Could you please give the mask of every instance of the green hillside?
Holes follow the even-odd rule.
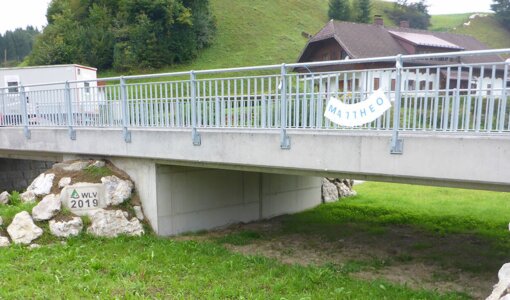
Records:
[[[469,26],[464,26],[458,27],[454,30],[452,32],[469,35],[473,36],[487,45],[493,48],[510,48],[510,31],[504,28],[491,16],[475,18],[473,21],[472,19]]]
[[[328,0],[238,0],[234,1],[226,0],[211,0],[212,9],[217,21],[217,35],[213,45],[205,50],[201,54],[193,63],[172,68],[166,70],[202,69],[282,63],[295,61],[298,57],[307,40],[302,34],[303,31],[314,35],[327,21],[327,14]]]
[[[462,14],[454,14],[434,15],[432,16],[430,30],[437,31],[449,31],[455,28],[463,26],[463,24],[469,21],[469,17],[474,13],[464,13]]]
[[[213,45],[201,53],[197,59],[188,64],[164,68],[157,72],[165,72],[219,68],[256,65],[273,64],[296,61],[307,40],[301,33],[316,34],[327,21],[328,0],[238,0],[234,1],[226,0],[211,0],[212,11],[217,20],[217,33]],[[492,17],[477,18],[467,27],[462,24],[467,22],[471,14],[459,14],[455,15],[441,15],[433,16],[431,30],[450,31],[474,36],[494,48],[510,47],[510,32],[500,27]],[[392,7],[394,3],[383,1],[374,1],[373,6],[373,14],[382,14],[387,26],[395,26],[393,22],[385,16],[384,10]],[[102,76],[119,75],[111,72],[101,72]]]

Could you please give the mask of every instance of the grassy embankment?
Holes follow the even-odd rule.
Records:
[[[435,285],[458,280],[457,276],[471,276],[485,288],[480,294],[488,293],[498,268],[507,259],[510,248],[507,225],[510,214],[510,194],[500,193],[377,183],[366,183],[356,187],[360,195],[337,203],[322,205],[315,209],[283,218],[254,229],[220,232],[210,236],[206,233],[173,239],[167,239],[150,236],[139,238],[94,239],[84,234],[63,244],[51,237],[45,237],[40,243],[50,245],[31,250],[16,246],[0,250],[0,264],[2,268],[2,280],[0,284],[0,297],[13,298],[65,296],[69,298],[92,297],[110,298],[121,297],[227,298],[250,299],[274,298],[399,299],[469,299],[470,290],[442,288],[436,290]],[[398,270],[410,265],[425,265],[431,267],[432,279],[414,284],[402,283],[384,275],[384,270]],[[253,247],[265,243],[273,250],[266,253],[236,251],[235,247]],[[0,215],[10,218],[16,211],[29,208],[24,206],[1,206]],[[322,254],[323,259],[315,261],[306,261],[307,257]],[[291,263],[285,259],[298,257],[298,261]],[[301,239],[301,247],[291,244]],[[270,254],[280,250],[276,259]],[[270,247],[283,244],[283,249]]]

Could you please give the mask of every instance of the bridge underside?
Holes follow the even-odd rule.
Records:
[[[1,128],[0,133],[0,157],[48,160],[59,160],[76,157],[107,158],[129,173],[136,182],[146,214],[155,230],[160,234],[165,235],[210,228],[234,222],[249,221],[302,210],[320,203],[320,177],[339,177],[368,180],[506,191],[510,191],[510,138],[504,135],[474,136],[467,133],[437,133],[403,132],[404,152],[400,155],[390,155],[390,133],[379,131],[312,131],[288,130],[292,147],[288,150],[280,149],[280,132],[276,130],[230,130],[200,129],[202,146],[193,146],[190,130],[146,129],[132,130],[132,143],[125,143],[120,129],[77,129],[77,140],[70,140],[67,129],[33,128],[30,139],[25,139],[21,128]]]

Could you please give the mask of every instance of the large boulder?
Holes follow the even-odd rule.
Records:
[[[42,221],[49,220],[55,216],[61,209],[61,202],[60,197],[53,194],[51,194],[44,197],[43,200],[38,203],[32,210],[32,216],[35,221]]]
[[[339,198],[338,190],[336,185],[332,183],[327,179],[323,177],[322,182],[322,197],[323,201],[327,203],[337,201]]]
[[[49,194],[53,185],[53,181],[55,177],[55,174],[49,173],[51,174],[45,174],[43,173],[37,177],[27,189],[27,191],[31,191],[37,196],[43,196]]]
[[[9,200],[11,195],[6,191],[5,191],[1,193],[0,194],[0,204],[4,204],[4,205],[9,203]]]
[[[0,247],[6,247],[10,245],[10,242],[8,238],[6,237],[0,236]]]
[[[30,244],[34,240],[40,237],[43,233],[42,229],[35,225],[31,217],[28,212],[24,211],[16,214],[11,224],[8,226],[7,231],[10,236],[12,241],[16,244]]]
[[[123,211],[119,210],[105,210],[101,209],[90,216],[91,221],[91,225],[88,229],[87,232],[93,235],[103,237],[116,237],[120,235],[139,236],[143,234],[144,232],[142,225],[137,218],[127,219]]]
[[[106,195],[105,200],[107,206],[114,205],[119,205],[131,197],[133,187],[133,183],[128,180],[123,180],[119,178],[114,175],[101,178],[101,181],[105,187],[106,191]]]
[[[83,228],[83,223],[81,217],[74,217],[70,220],[66,221],[61,221],[51,220],[49,223],[50,232],[54,235],[58,237],[64,237],[66,238],[71,236],[75,236],[79,235]]]
[[[35,193],[32,191],[27,191],[21,194],[20,193],[20,198],[22,202],[26,203],[30,203],[35,202],[37,198]]]

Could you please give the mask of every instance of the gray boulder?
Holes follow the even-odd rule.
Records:
[[[51,220],[49,223],[50,232],[55,236],[60,237],[64,237],[66,238],[71,236],[75,236],[79,235],[83,228],[83,223],[81,217],[75,217],[68,221],[59,221]]]
[[[10,244],[10,242],[8,238],[6,237],[0,236],[0,247],[8,247]]]
[[[40,237],[43,233],[42,229],[35,225],[31,217],[27,211],[23,211],[17,214],[16,214],[11,224],[8,226],[7,231],[12,241],[16,244],[30,244],[34,240]]]
[[[31,191],[37,196],[43,196],[49,194],[53,185],[53,181],[55,177],[55,174],[45,174],[43,173],[37,177],[27,189],[27,191]]]
[[[78,162],[66,163],[66,162],[54,164],[53,167],[53,168],[58,169],[65,171],[71,172],[80,171],[88,167],[89,163],[88,161],[76,161]]]
[[[0,204],[4,204],[4,205],[9,203],[9,200],[11,195],[6,191],[5,191],[1,193],[0,194]]]
[[[327,203],[337,201],[339,198],[338,190],[336,185],[332,183],[326,178],[322,178],[322,197],[323,201]]]
[[[25,203],[30,203],[35,202],[37,198],[35,193],[32,191],[27,191],[21,194],[20,195],[21,201]]]
[[[35,221],[43,221],[48,220],[54,217],[61,209],[61,202],[60,197],[53,194],[51,194],[44,197],[43,200],[38,203],[32,210],[32,216]]]
[[[119,178],[114,175],[101,178],[101,181],[105,187],[106,191],[106,202],[105,200],[107,206],[114,205],[119,205],[131,197],[133,187],[133,183],[128,180],[123,180]]]
[[[105,167],[105,165],[106,165],[104,161],[98,160],[96,161],[89,166],[99,168]]]
[[[112,210],[105,210],[101,209],[90,216],[91,224],[87,231],[90,234],[101,237],[116,237],[120,235],[139,236],[143,234],[144,232],[142,225],[137,218],[127,219],[123,211],[119,210],[114,211]]]
[[[69,177],[64,177],[59,180],[58,185],[59,188],[63,188],[71,184],[72,179]]]

